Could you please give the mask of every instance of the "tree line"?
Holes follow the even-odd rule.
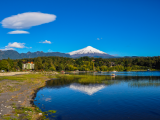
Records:
[[[101,58],[97,58],[83,57],[75,59],[71,58],[61,57],[57,57],[53,56],[55,57],[42,57],[32,58],[20,59],[14,60],[9,58],[7,59],[0,60],[0,70],[11,71],[22,71],[22,64],[25,63],[30,62],[34,62],[35,66],[35,71],[59,71],[63,70],[68,71],[72,71],[76,70],[83,71],[114,71],[112,70],[121,71],[142,70],[153,69],[160,69],[160,57],[139,57],[131,58],[133,57],[127,58],[111,58],[105,59]]]

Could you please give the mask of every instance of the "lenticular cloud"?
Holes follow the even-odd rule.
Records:
[[[29,32],[28,31],[18,30],[14,30],[16,31],[11,31],[7,33],[9,34],[29,34]]]
[[[4,28],[17,29],[25,29],[29,28],[33,26],[35,26],[47,23],[54,21],[56,18],[56,16],[52,14],[48,14],[37,12],[25,12],[27,13],[17,14],[19,15],[14,15],[10,17],[8,17],[4,19],[3,19],[1,23]]]

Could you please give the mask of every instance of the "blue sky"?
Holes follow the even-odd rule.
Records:
[[[160,41],[160,1],[158,0],[66,0],[25,0],[0,0],[0,19],[1,23],[0,32],[0,49],[13,48],[20,53],[24,52],[25,53],[29,51],[31,52],[40,51],[48,52],[49,51],[66,53],[86,47],[91,46],[105,52],[109,54],[123,56],[156,56],[160,55],[159,49]],[[42,24],[21,29],[5,28],[2,23],[3,20],[14,15],[26,13],[27,12],[31,13],[34,12],[43,13],[56,16],[56,20],[52,20],[52,21],[45,24]],[[26,31],[30,34],[7,34],[14,30]],[[12,21],[5,21],[9,27]],[[46,40],[52,44],[46,43],[42,43]],[[42,18],[47,18],[42,15]],[[19,45],[19,48],[14,46]],[[41,22],[39,18],[38,21]]]

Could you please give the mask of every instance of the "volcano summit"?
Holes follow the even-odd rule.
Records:
[[[88,47],[79,50],[68,53],[68,55],[69,53],[71,57],[76,58],[82,57],[84,56],[95,57],[107,58],[111,58],[115,57],[104,52],[92,47],[93,46],[86,46]]]

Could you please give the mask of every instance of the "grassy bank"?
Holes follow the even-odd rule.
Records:
[[[40,84],[38,85],[43,86],[45,83],[46,79],[49,79],[49,77],[44,75],[45,74],[27,74],[25,75],[8,76],[1,76],[0,79],[1,82],[0,85],[1,88],[0,93],[9,92],[17,91],[20,89],[16,88],[14,87],[18,85],[20,85],[18,86],[25,85],[29,85]],[[6,84],[9,82],[15,82],[15,84],[10,85]]]
[[[43,113],[36,107],[32,105],[30,105],[30,101],[29,100],[33,101],[34,96],[33,95],[38,91],[36,90],[44,86],[45,86],[46,81],[51,79],[52,78],[56,78],[56,76],[51,73],[34,73],[30,74],[21,75],[11,76],[1,76],[0,79],[0,88],[1,86],[0,92],[0,96],[4,98],[6,93],[9,96],[6,96],[11,98],[5,98],[10,100],[9,101],[9,102],[4,103],[5,102],[3,101],[0,101],[1,104],[3,102],[4,106],[5,104],[5,107],[3,111],[5,111],[5,109],[11,107],[9,108],[13,109],[11,113],[7,113],[7,111],[6,109],[6,113],[2,114],[1,115],[0,119],[9,120],[45,120],[45,113]],[[25,97],[20,99],[23,99],[22,100],[22,101],[19,100],[19,96],[20,98],[22,95],[23,93]],[[16,95],[12,95],[12,93],[16,93]],[[30,92],[26,94],[27,91],[29,91]],[[18,103],[19,101],[21,102],[20,104]],[[14,100],[12,99],[16,99],[16,101]],[[27,103],[28,101],[28,105]]]

